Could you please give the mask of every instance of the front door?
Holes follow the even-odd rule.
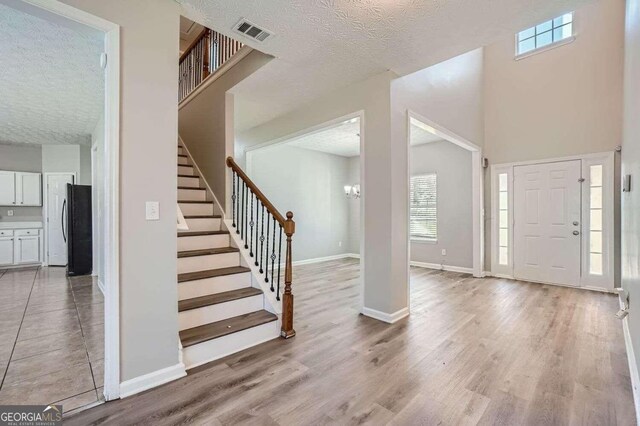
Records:
[[[47,192],[47,204],[46,208],[47,222],[47,233],[46,238],[47,242],[48,264],[51,266],[66,266],[68,260],[67,255],[66,230],[67,232],[66,211],[66,198],[67,184],[74,184],[74,174],[55,174],[47,176],[46,188]]]
[[[575,286],[580,286],[581,254],[581,237],[580,233],[581,213],[581,160],[567,161],[514,167],[514,275],[516,279]]]

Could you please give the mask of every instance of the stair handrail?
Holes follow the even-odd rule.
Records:
[[[227,157],[226,163],[232,172],[232,225],[245,243],[244,248],[249,250],[250,257],[255,257],[255,266],[260,266],[259,273],[265,275],[265,282],[269,282],[269,257],[267,258],[266,267],[263,271],[264,249],[264,210],[267,210],[267,218],[266,255],[268,256],[269,248],[269,226],[270,222],[269,215],[273,217],[271,264],[271,291],[276,293],[276,300],[280,300],[280,257],[277,262],[278,272],[277,285],[274,289],[275,265],[276,256],[275,251],[275,221],[280,225],[280,240],[278,244],[278,257],[281,256],[282,246],[282,232],[286,235],[286,244],[284,269],[284,291],[282,297],[282,318],[281,337],[288,338],[295,336],[295,331],[293,327],[293,296],[291,288],[292,284],[292,237],[295,232],[295,224],[292,211],[288,211],[285,218],[231,157]],[[254,211],[254,200],[256,200],[256,206]],[[257,237],[260,230],[260,238]],[[262,215],[260,220],[260,211]]]

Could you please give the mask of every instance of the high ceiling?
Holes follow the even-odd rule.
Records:
[[[358,119],[353,119],[331,127],[301,136],[286,142],[287,145],[346,157],[354,157],[360,155],[360,124]],[[414,124],[411,124],[410,131],[410,145],[414,146],[443,140],[440,137]]]
[[[241,41],[277,58],[235,88],[237,109],[236,126],[240,131],[268,121],[322,94],[387,70],[403,75],[413,72],[495,41],[502,37],[575,8],[588,0],[272,0],[177,0],[191,19]],[[276,34],[262,43],[247,39],[231,30],[242,17]]]
[[[89,144],[91,135],[102,113],[104,94],[103,71],[100,66],[100,55],[103,50],[104,34],[18,1],[0,0],[0,56],[2,64],[0,75],[0,143],[57,144]]]

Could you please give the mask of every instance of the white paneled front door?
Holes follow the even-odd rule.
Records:
[[[567,161],[514,167],[514,277],[517,279],[575,286],[580,286],[581,256],[581,160]]]
[[[63,214],[63,207],[66,208],[65,204],[67,191],[67,183],[74,183],[74,174],[52,174],[46,176],[47,204],[46,208],[47,222],[47,236],[46,234],[48,264],[52,266],[66,266],[68,261],[67,252],[66,233],[67,229],[66,214]]]

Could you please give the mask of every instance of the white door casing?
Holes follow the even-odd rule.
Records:
[[[67,183],[73,184],[75,175],[72,173],[60,173],[58,174],[51,174],[46,176],[46,188],[47,194],[45,210],[47,223],[45,239],[47,246],[47,263],[52,266],[65,266],[68,260],[67,255],[67,244],[65,240],[66,236],[63,232],[67,230],[66,215],[63,215],[63,208],[66,199]]]
[[[581,266],[581,160],[566,161],[518,166],[514,167],[514,275],[516,279],[574,286],[580,286]]]

